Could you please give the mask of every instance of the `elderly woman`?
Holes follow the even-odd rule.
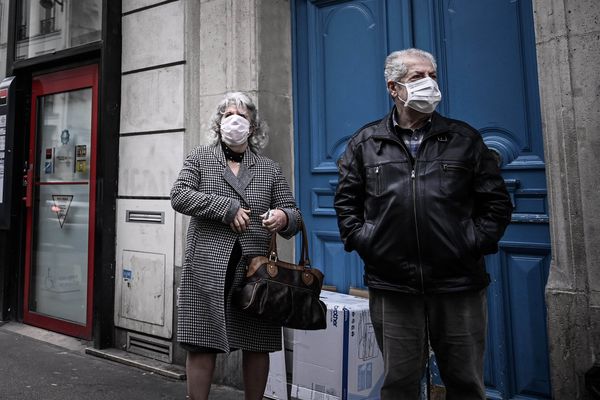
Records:
[[[270,235],[278,233],[287,239],[296,234],[301,225],[301,216],[289,187],[277,163],[257,153],[266,145],[268,139],[254,104],[246,94],[237,92],[227,94],[217,107],[212,126],[213,145],[196,147],[188,156],[171,192],[172,207],[180,213],[191,216],[188,232],[179,298],[177,339],[188,352],[186,364],[188,395],[193,400],[207,399],[209,392],[217,354],[242,349],[245,399],[262,399],[269,369],[269,352],[281,350],[281,328],[244,314],[231,303],[231,289],[242,282],[248,257],[267,254]]]

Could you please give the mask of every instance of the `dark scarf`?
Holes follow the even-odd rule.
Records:
[[[239,163],[241,163],[243,159],[244,153],[237,153],[230,149],[225,143],[221,142],[221,146],[224,153],[226,159],[229,160]]]

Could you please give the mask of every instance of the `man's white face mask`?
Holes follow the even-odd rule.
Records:
[[[405,87],[407,92],[407,99],[403,100],[398,96],[397,98],[405,104],[405,107],[409,107],[424,114],[429,114],[434,111],[441,100],[442,96],[436,81],[430,77],[426,77],[415,81],[406,83],[394,82]]]
[[[222,119],[220,124],[221,132],[221,138],[224,143],[228,145],[239,145],[245,143],[249,135],[249,121],[237,114],[234,114]]]

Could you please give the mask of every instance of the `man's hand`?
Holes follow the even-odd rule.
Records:
[[[240,207],[237,212],[233,220],[230,224],[231,229],[236,232],[241,233],[245,232],[249,225],[250,221],[250,210]]]
[[[268,211],[260,216],[263,218],[262,224],[267,230],[273,233],[278,232],[282,230],[286,227],[288,223],[287,216],[285,212],[279,209],[274,209]]]

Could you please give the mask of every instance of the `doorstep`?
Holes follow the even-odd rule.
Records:
[[[87,347],[84,353],[109,360],[130,366],[136,367],[159,375],[178,380],[186,380],[186,375],[185,370],[183,367],[173,364],[166,363],[135,354],[127,352],[123,350],[114,348],[98,349]]]

